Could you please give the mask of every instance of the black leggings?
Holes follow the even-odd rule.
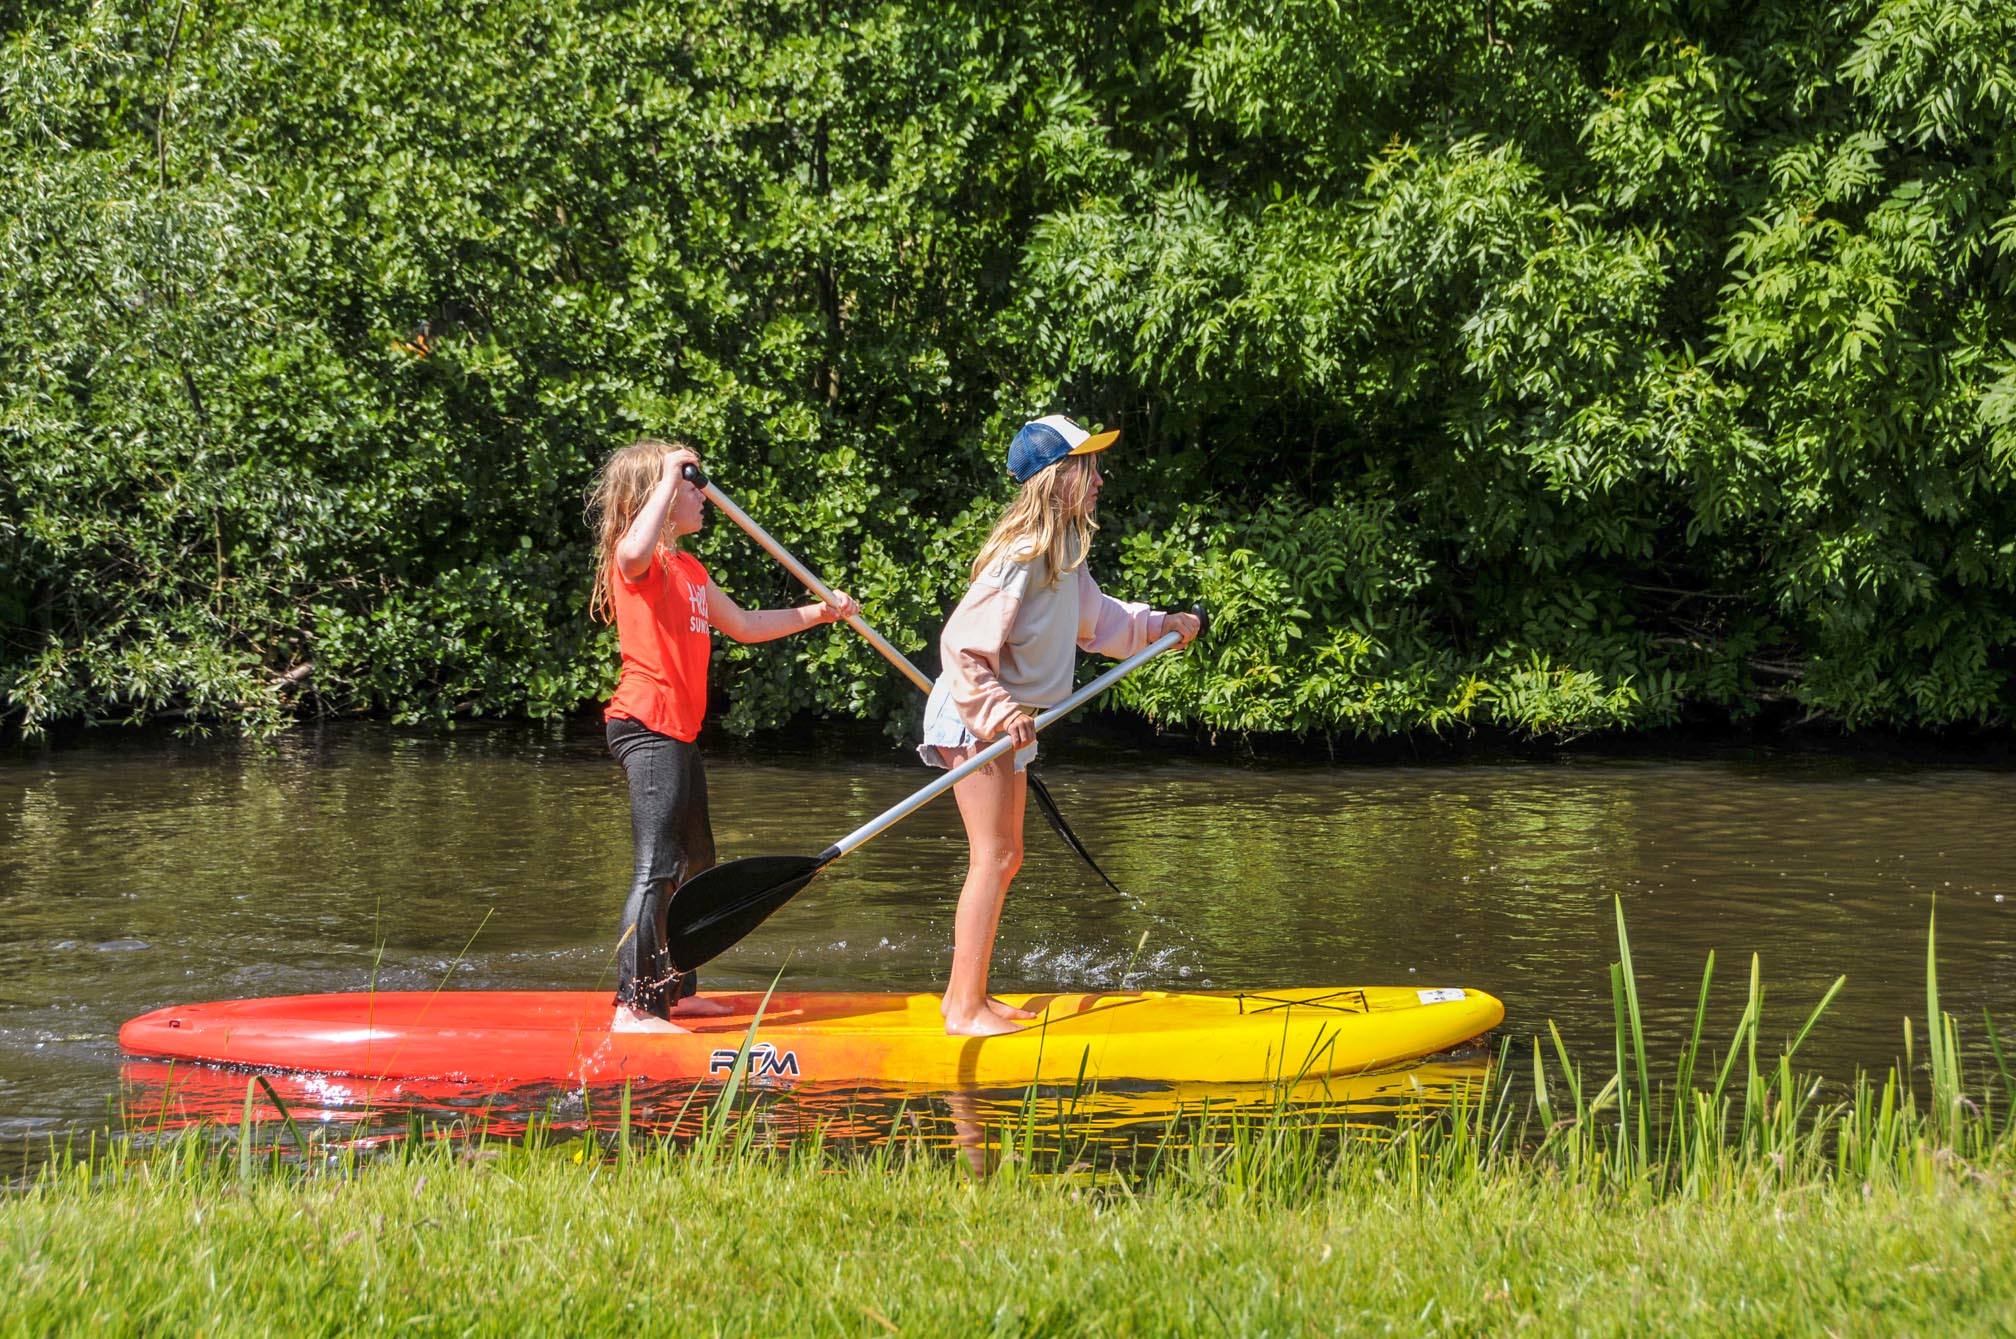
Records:
[[[624,717],[608,721],[606,731],[609,748],[624,770],[630,794],[635,861],[634,877],[623,913],[623,936],[619,944],[617,1001],[665,1018],[674,1002],[696,992],[698,973],[674,971],[667,943],[667,907],[676,887],[715,863],[715,849],[709,821],[704,769],[696,744],[667,737]]]

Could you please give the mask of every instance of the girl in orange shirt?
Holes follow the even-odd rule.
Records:
[[[679,538],[699,532],[705,520],[705,497],[681,472],[699,457],[685,445],[647,438],[615,451],[599,475],[591,500],[600,554],[591,611],[617,626],[623,662],[618,686],[604,714],[609,748],[624,769],[630,792],[635,863],[618,951],[615,1030],[679,1030],[670,1015],[720,1013],[723,1007],[696,997],[696,974],[675,972],[666,940],[667,906],[677,886],[715,863],[703,768],[695,741],[704,717],[712,628],[744,643],[765,642],[860,613],[847,594],[835,591],[837,603],[745,612],[717,587],[698,558],[677,548]]]

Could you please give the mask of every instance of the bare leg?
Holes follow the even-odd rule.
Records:
[[[675,1016],[696,1017],[725,1016],[733,1012],[733,1007],[722,1001],[705,998],[697,994],[685,996],[670,1006],[670,1013]]]
[[[1005,894],[1021,863],[1027,789],[1026,776],[1014,768],[1012,756],[1000,758],[956,785],[955,795],[969,839],[969,869],[961,891],[955,919],[954,951],[951,972],[941,1006],[948,1035],[995,1036],[1020,1030],[991,1007],[986,985],[992,951]]]

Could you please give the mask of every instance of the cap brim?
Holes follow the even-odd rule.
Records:
[[[1067,453],[1073,456],[1090,454],[1102,451],[1113,445],[1120,438],[1120,430],[1114,429],[1093,435]]]

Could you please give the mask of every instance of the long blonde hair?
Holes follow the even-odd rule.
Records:
[[[1003,557],[1020,562],[1040,556],[1046,560],[1049,586],[1054,587],[1062,576],[1085,562],[1097,524],[1086,502],[1093,463],[1089,457],[1069,457],[1031,476],[997,522],[974,561],[970,579],[976,580],[991,563]]]
[[[614,621],[612,595],[617,547],[659,480],[664,456],[685,444],[646,437],[615,451],[604,464],[588,494],[588,520],[597,535],[598,555],[596,578],[590,601],[590,615],[605,623]]]

